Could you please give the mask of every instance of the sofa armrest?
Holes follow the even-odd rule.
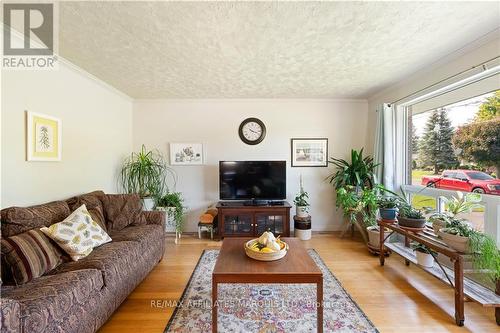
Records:
[[[20,333],[21,331],[20,308],[20,304],[15,300],[5,298],[1,298],[0,302],[1,316],[1,333]]]
[[[163,230],[165,230],[166,213],[163,211],[144,211],[141,213],[145,216],[146,222],[146,224],[157,224],[162,226]]]

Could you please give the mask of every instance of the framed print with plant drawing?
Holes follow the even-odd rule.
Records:
[[[327,167],[328,145],[328,138],[291,138],[291,167]]]
[[[204,157],[203,156],[203,145],[200,143],[170,143],[170,165],[202,165]]]
[[[27,161],[60,161],[62,152],[62,122],[60,119],[50,116],[32,112],[26,111],[26,115]]]

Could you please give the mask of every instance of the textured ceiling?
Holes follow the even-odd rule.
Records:
[[[497,28],[500,24],[500,2],[454,2],[328,2],[70,2],[62,2],[60,6],[60,55],[134,98],[365,98]]]

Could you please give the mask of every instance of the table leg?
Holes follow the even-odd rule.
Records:
[[[385,235],[383,231],[384,229],[384,225],[381,223],[379,223],[379,257],[380,265],[383,266],[385,262],[384,240],[385,239],[384,237]]]
[[[318,279],[317,286],[317,331],[318,333],[322,333],[323,331],[323,277],[321,277],[319,281]]]
[[[405,234],[405,247],[410,247],[410,240]],[[410,261],[406,259],[405,260],[405,265],[408,266],[410,265]]]
[[[217,281],[213,276],[212,278],[212,333],[217,333],[217,300],[218,294],[217,285]]]
[[[465,318],[464,317],[464,302],[463,279],[463,263],[462,258],[463,257],[459,256],[454,263],[455,287],[455,318],[457,326],[463,326]]]
[[[497,325],[499,325],[500,327],[500,307],[496,307],[495,310],[495,316]],[[496,284],[496,291],[495,291],[497,295],[500,295],[500,279],[497,279]]]

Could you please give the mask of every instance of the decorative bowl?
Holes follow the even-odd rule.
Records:
[[[245,250],[247,256],[253,259],[261,261],[273,261],[278,260],[282,258],[286,255],[289,248],[287,243],[286,243],[282,241],[280,242],[284,245],[281,246],[281,250],[274,252],[266,253],[262,252],[258,252],[251,249],[251,247],[256,241],[257,243],[257,239],[253,239],[251,240],[246,242],[244,246]]]

